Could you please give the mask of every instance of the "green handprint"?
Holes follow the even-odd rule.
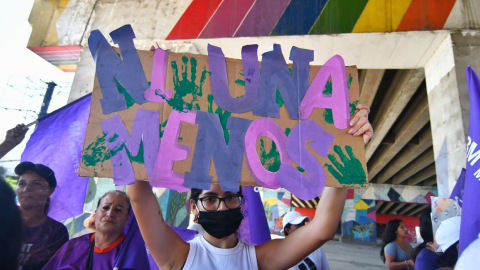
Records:
[[[175,110],[184,112],[185,111],[195,109],[200,111],[200,105],[198,102],[198,100],[202,95],[203,86],[205,82],[207,74],[211,73],[205,69],[207,67],[203,67],[199,85],[196,84],[197,66],[197,60],[193,57],[190,58],[190,81],[188,78],[188,63],[189,59],[183,55],[182,60],[183,63],[181,67],[182,71],[181,76],[182,76],[182,80],[179,78],[177,62],[172,60],[171,65],[174,73],[173,78],[174,89],[174,93],[173,97],[167,100],[167,104],[171,106]],[[162,94],[157,94],[159,95],[166,99],[166,97]],[[189,101],[184,99],[188,97]]]
[[[330,124],[333,124],[333,114],[331,109],[325,109],[323,116],[326,122]],[[349,104],[350,108],[350,115],[352,118],[355,114],[356,110],[356,106],[358,105],[359,101],[360,100],[357,100]],[[322,94],[332,94],[332,83],[330,79],[326,84],[325,88]],[[349,90],[353,80],[353,76],[349,73],[347,84]]]
[[[366,184],[366,174],[360,161],[354,155],[352,147],[347,145],[345,147],[348,157],[344,153],[340,146],[334,145],[333,149],[340,159],[343,165],[339,162],[335,156],[329,153],[327,156],[333,165],[327,163],[323,166],[327,167],[329,172],[338,180],[340,184],[346,185],[350,185],[359,184],[363,186]]]

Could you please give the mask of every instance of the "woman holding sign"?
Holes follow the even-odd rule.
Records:
[[[337,188],[325,188],[322,195],[316,211],[316,218],[288,238],[272,240],[257,246],[250,246],[235,237],[234,233],[238,228],[243,217],[241,213],[242,197],[241,192],[223,191],[218,184],[212,184],[209,190],[192,189],[190,202],[196,221],[205,229],[204,237],[197,237],[189,242],[184,242],[164,220],[158,203],[149,183],[145,181],[137,181],[132,185],[128,186],[127,190],[143,237],[152,255],[160,269],[287,269],[295,265],[329,240],[333,239],[346,199],[347,189]],[[373,135],[373,131],[368,119],[369,110],[366,106],[357,105],[357,113],[350,123],[352,127],[348,132],[356,136],[363,135],[364,143],[368,142]]]

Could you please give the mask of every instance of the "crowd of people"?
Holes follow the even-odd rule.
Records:
[[[0,201],[5,207],[0,208],[1,215],[8,218],[0,223],[0,264],[3,269],[35,270],[33,269],[115,269],[119,254],[126,242],[128,227],[134,212],[144,243],[131,247],[141,251],[132,258],[139,269],[149,269],[146,246],[159,269],[330,269],[321,246],[334,237],[345,204],[347,189],[337,188],[325,188],[317,208],[315,218],[311,220],[296,212],[289,212],[283,219],[284,239],[271,240],[256,246],[250,245],[237,238],[235,234],[243,218],[241,208],[244,201],[241,190],[230,191],[222,190],[219,184],[212,184],[209,190],[191,189],[190,204],[195,222],[202,232],[200,236],[186,242],[164,221],[160,207],[148,181],[138,181],[127,187],[127,193],[115,190],[105,193],[99,200],[89,226],[94,232],[69,240],[69,235],[64,225],[48,216],[50,197],[55,191],[57,180],[54,172],[47,166],[25,161],[16,166],[15,173],[19,176],[15,194],[4,180],[0,181]],[[460,218],[444,220],[437,231],[434,243],[429,209],[422,213],[420,225],[421,236],[425,241],[414,250],[405,240],[409,233],[403,222],[397,219],[388,222],[380,255],[389,269],[453,269],[458,258],[458,247]],[[357,112],[351,122],[350,134],[363,135],[365,143],[372,137],[373,131],[368,119],[369,109],[359,104]],[[0,158],[22,141],[28,129],[22,124],[7,132],[5,141],[0,146]]]

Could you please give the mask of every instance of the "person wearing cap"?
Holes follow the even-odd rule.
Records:
[[[435,240],[438,246],[437,252],[443,252],[437,260],[438,265],[443,269],[453,269],[458,259],[458,245],[460,236],[461,218],[460,216],[457,216],[444,220],[441,222],[439,227],[436,232],[435,236]]]
[[[299,263],[290,269],[299,270],[307,269],[330,270],[329,265],[324,252],[322,248],[319,248],[313,252]],[[305,225],[305,223],[310,221],[310,218],[307,216],[303,216],[299,213],[295,211],[291,211],[283,217],[283,228],[280,233],[284,233],[286,237]]]
[[[69,238],[67,229],[62,223],[58,222],[47,216],[50,197],[55,190],[57,183],[54,172],[47,166],[30,162],[23,162],[15,167],[15,172],[19,177],[16,189],[18,201],[23,223],[24,238],[18,260],[19,262],[19,269],[26,270],[42,269],[43,267],[61,246],[68,241]]]

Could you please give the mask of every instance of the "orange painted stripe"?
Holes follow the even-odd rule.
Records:
[[[396,31],[405,31],[428,30],[435,30],[442,29],[456,1],[457,0],[413,0]]]

